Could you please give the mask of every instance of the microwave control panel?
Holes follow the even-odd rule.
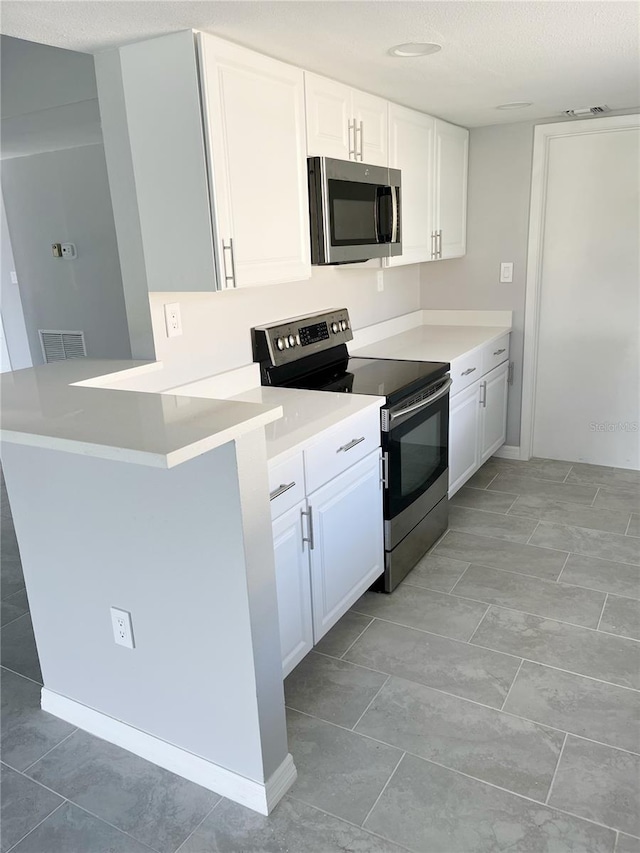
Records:
[[[309,316],[293,318],[273,325],[256,327],[252,331],[254,360],[263,363],[268,362],[270,366],[279,366],[293,362],[305,356],[328,349],[339,344],[346,344],[353,336],[347,308],[324,312]]]

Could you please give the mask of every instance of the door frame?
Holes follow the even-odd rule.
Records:
[[[527,266],[526,274],[523,366],[520,444],[520,460],[529,460],[533,452],[533,435],[535,415],[535,402],[540,316],[541,284],[544,247],[543,240],[546,213],[547,185],[549,166],[550,143],[553,138],[608,132],[640,126],[640,114],[629,114],[537,125],[534,130],[534,140],[531,187]]]

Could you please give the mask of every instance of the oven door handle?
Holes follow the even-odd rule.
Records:
[[[422,409],[441,398],[448,392],[453,380],[449,377],[437,392],[425,399],[411,406],[390,414],[390,421],[392,422],[396,419],[404,416],[408,414]]]

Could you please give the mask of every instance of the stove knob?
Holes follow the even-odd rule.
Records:
[[[290,347],[292,347],[296,346],[296,340],[294,336],[293,335],[289,335],[288,338],[288,342]]]
[[[332,333],[336,334],[340,331],[340,327],[339,323],[334,321],[331,325]]]
[[[344,331],[348,328],[348,324],[346,320],[342,320],[340,323],[340,327],[342,331]]]
[[[281,351],[285,349],[285,342],[283,338],[279,336],[276,340],[276,345],[277,349]]]
[[[300,346],[301,345],[301,341],[300,336],[298,333],[296,336],[296,345]]]

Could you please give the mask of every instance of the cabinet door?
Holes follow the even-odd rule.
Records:
[[[356,123],[358,159],[366,163],[388,167],[388,102],[382,98],[357,90],[353,90],[352,101],[352,111]]]
[[[389,266],[425,262],[433,259],[433,183],[432,179],[434,134],[435,121],[432,117],[391,103],[389,109],[389,167],[401,170],[402,240],[403,251],[401,256],[386,259]]]
[[[199,34],[203,94],[218,239],[217,251],[222,285],[241,287],[309,278],[311,274],[309,235],[303,72],[299,69],[204,34]]]
[[[314,627],[314,639],[316,643],[383,572],[384,566],[382,491],[380,476],[380,453],[379,449],[319,489],[308,497],[309,509],[312,513],[314,543],[311,552],[311,573]]]
[[[278,518],[273,524],[273,536],[277,593],[283,673],[283,678],[294,668],[311,649],[313,645],[313,637],[309,564],[308,553],[303,539],[302,512],[305,508],[306,502],[302,502]]]
[[[324,156],[340,159],[354,159],[355,139],[352,125],[353,119],[351,90],[349,86],[305,71],[304,76],[306,103],[307,151],[309,156]]]
[[[449,434],[449,498],[469,479],[479,466],[480,394],[480,382],[477,382],[458,394],[450,400]]]
[[[442,121],[438,119],[435,123],[435,229],[441,231],[440,243],[441,259],[464,256],[466,249],[467,174],[468,168],[468,130]]]
[[[508,387],[508,361],[486,374],[481,383],[481,397],[482,401],[481,412],[480,447],[480,464],[484,463],[506,440],[506,430]]]

